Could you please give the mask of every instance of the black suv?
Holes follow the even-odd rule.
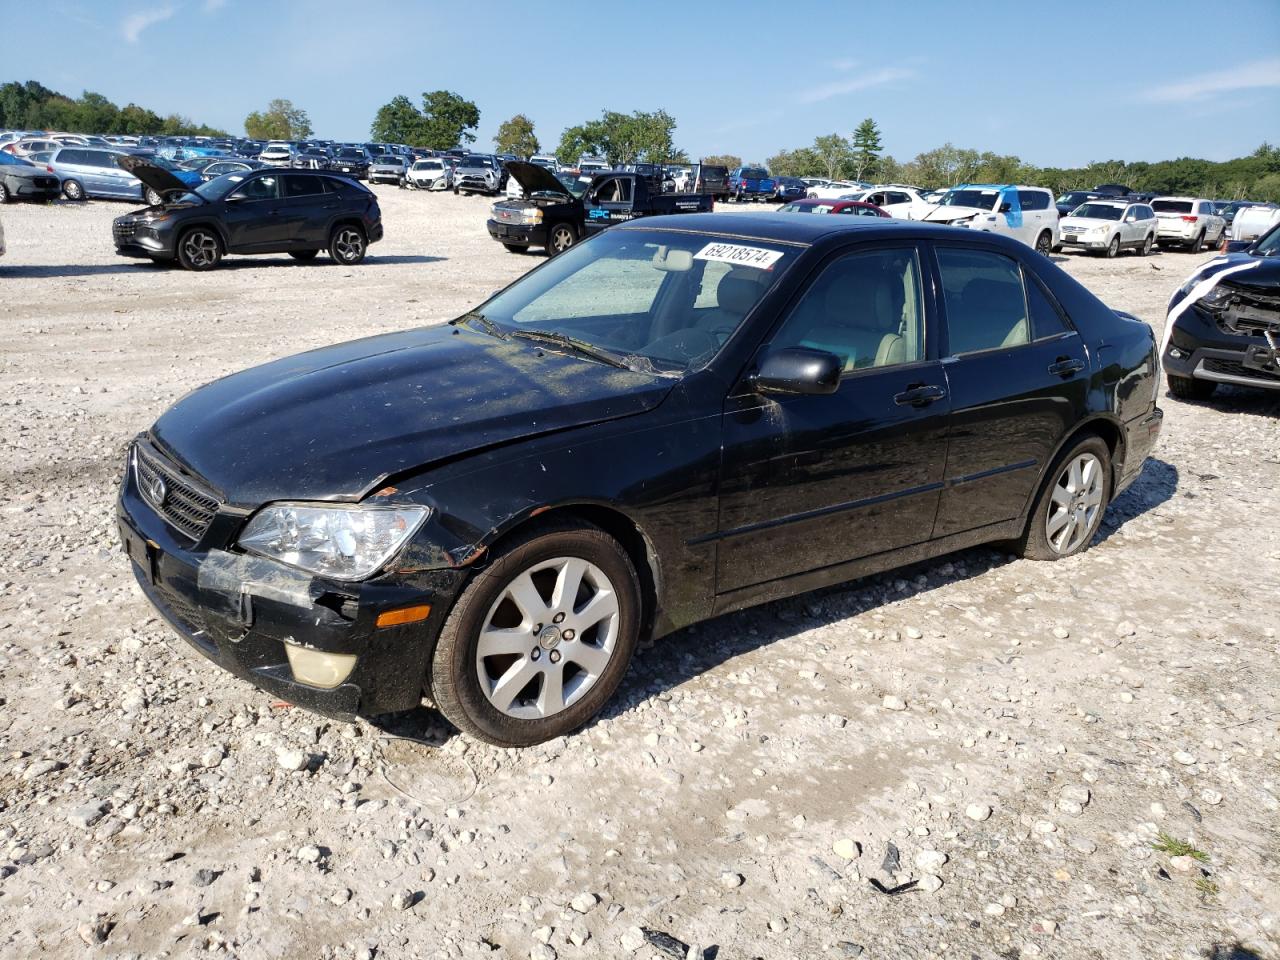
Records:
[[[369,244],[382,239],[383,231],[377,199],[369,190],[345,177],[313,171],[291,171],[272,168],[227,174],[189,190],[167,172],[135,156],[121,159],[134,175],[168,199],[164,202],[118,217],[112,224],[117,254],[124,256],[178,261],[186,270],[213,270],[225,254],[260,254],[287,253],[299,261],[310,261],[323,249],[337,262],[350,266],[363,260]]]

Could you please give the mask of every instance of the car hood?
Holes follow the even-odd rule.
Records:
[[[222,378],[181,398],[151,427],[152,439],[219,491],[231,503],[251,507],[277,499],[357,501],[395,475],[513,441],[644,412],[657,406],[675,382],[543,349],[528,340],[496,338],[464,326],[442,325],[358,340],[289,357]]]
[[[118,166],[130,173],[144,184],[162,194],[171,191],[187,191],[189,186],[169,171],[155,165],[146,158],[134,155],[120,155],[117,159]]]
[[[509,161],[506,165],[507,172],[524,190],[529,195],[536,193],[554,193],[572,200],[572,196],[565,186],[547,169],[539,165],[523,161]]]
[[[1269,293],[1280,293],[1280,256],[1265,257],[1252,255],[1244,252],[1228,254],[1225,259],[1229,265],[1236,266],[1248,263],[1254,265],[1249,270],[1240,272],[1233,275],[1230,282],[1235,286],[1255,287]]]
[[[1067,216],[1061,219],[1060,224],[1061,228],[1074,227],[1081,230],[1090,229],[1101,226],[1108,226],[1121,223],[1119,221],[1115,221],[1092,218]]]

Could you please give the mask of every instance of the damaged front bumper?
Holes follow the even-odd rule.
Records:
[[[126,470],[117,506],[117,522],[122,543],[142,592],[171,627],[195,649],[227,671],[278,698],[342,720],[412,709],[421,703],[435,639],[467,575],[460,569],[389,573],[369,581],[354,583],[331,581],[269,559],[209,545],[233,524],[214,522],[207,533],[194,543],[171,527],[140,494],[133,471]],[[390,613],[429,606],[426,618],[402,624]]]
[[[1215,310],[1208,309],[1201,303],[1195,303],[1177,319],[1161,360],[1163,370],[1175,376],[1270,390],[1280,390],[1280,310],[1270,315],[1260,315],[1256,310],[1242,316],[1237,307]]]

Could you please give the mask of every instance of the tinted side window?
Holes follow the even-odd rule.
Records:
[[[352,189],[350,184],[336,177],[325,177],[321,179],[326,192],[337,194],[345,194]]]
[[[57,155],[57,162],[61,163],[82,165],[86,163],[85,156],[87,151],[76,149],[63,148]]]
[[[954,355],[1029,343],[1030,335],[1026,300],[1019,265],[1011,259],[995,253],[951,247],[938,247],[937,253],[947,315],[950,353]]]
[[[915,362],[924,358],[924,324],[918,260],[914,248],[891,248],[846,255],[827,267],[805,292],[770,343],[775,348],[802,346],[832,352],[842,359],[845,372]]]
[[[1069,332],[1071,328],[1062,314],[1046,292],[1037,278],[1028,274],[1024,277],[1033,334],[1036,340]]]
[[[1044,192],[1036,190],[1018,190],[1019,204],[1023,210],[1043,210],[1048,208],[1049,204],[1049,195]]]
[[[286,197],[299,197],[317,195],[324,193],[323,185],[320,177],[307,175],[289,175],[284,177],[284,192]]]
[[[278,195],[278,177],[270,176],[256,178],[246,181],[230,195],[234,197],[243,197],[249,200],[258,200],[275,199]]]

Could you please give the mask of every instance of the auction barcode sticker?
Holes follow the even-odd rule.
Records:
[[[717,242],[708,244],[694,255],[694,259],[723,262],[766,270],[772,269],[773,265],[784,256],[783,252],[761,248]]]

